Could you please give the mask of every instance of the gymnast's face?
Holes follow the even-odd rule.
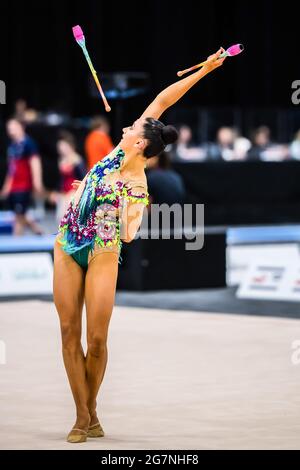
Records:
[[[123,128],[123,132],[122,137],[120,144],[121,147],[125,152],[134,149],[138,151],[143,151],[147,145],[147,141],[143,136],[144,128],[143,130],[144,123],[144,119],[138,118],[132,125],[128,127]]]

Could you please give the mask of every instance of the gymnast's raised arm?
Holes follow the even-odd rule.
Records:
[[[157,119],[170,107],[174,104],[193,86],[206,75],[215,69],[221,66],[226,58],[218,59],[218,58],[225,50],[221,48],[214,54],[208,57],[209,62],[199,70],[191,75],[172,84],[162,91],[146,109],[140,118],[145,118],[149,117]]]

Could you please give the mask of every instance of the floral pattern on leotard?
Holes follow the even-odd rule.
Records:
[[[97,162],[88,175],[83,192],[77,205],[74,204],[74,199],[71,200],[67,209],[59,225],[59,232],[61,235],[59,241],[64,251],[68,254],[72,254],[85,246],[89,246],[89,251],[93,250],[96,244],[102,247],[108,247],[116,245],[120,253],[122,242],[120,238],[120,216],[125,203],[128,202],[148,204],[148,191],[135,191],[122,181],[117,181],[112,184],[107,183],[103,180],[105,175],[118,169],[125,154],[120,148],[114,156],[108,155],[104,160]]]

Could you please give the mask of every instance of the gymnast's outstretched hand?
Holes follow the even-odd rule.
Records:
[[[226,58],[226,57],[219,59],[219,56],[226,51],[225,50],[222,46],[216,53],[211,55],[207,58],[208,62],[203,66],[203,70],[209,72],[210,72],[214,70],[222,65]]]

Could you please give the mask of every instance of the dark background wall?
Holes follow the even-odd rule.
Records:
[[[223,124],[233,125],[242,122],[242,132],[261,124],[268,123],[278,139],[291,139],[295,131],[300,128],[300,106],[291,104],[292,82],[300,79],[299,52],[299,9],[295,1],[276,2],[269,0],[218,2],[214,0],[205,1],[187,0],[178,2],[162,0],[129,1],[89,0],[50,0],[38,1],[2,0],[0,6],[0,79],[7,83],[7,105],[0,105],[0,180],[4,179],[6,138],[3,122],[11,114],[16,98],[25,98],[30,106],[44,112],[53,110],[66,113],[76,118],[105,112],[100,98],[91,95],[96,89],[81,50],[74,40],[71,27],[79,23],[84,31],[88,49],[100,78],[106,73],[140,71],[150,75],[149,93],[121,102],[110,101],[112,112],[108,115],[113,125],[112,133],[116,144],[118,140],[120,127],[132,123],[160,90],[178,79],[176,72],[201,61],[221,46],[226,47],[236,43],[243,43],[246,49],[240,56],[227,60],[224,66],[198,84],[164,116],[163,121],[173,123],[186,122],[193,127],[200,139],[203,135],[201,123],[207,123],[209,138],[214,138],[216,129]],[[57,180],[56,149],[57,128],[53,126],[47,128],[38,126],[30,131],[38,143],[43,160],[44,180],[47,187],[52,187]],[[298,193],[291,195],[287,177],[283,201],[287,205],[294,201],[298,212]],[[82,155],[86,128],[79,125],[75,130]],[[227,167],[229,183],[243,181]],[[277,169],[273,182],[279,188]],[[252,183],[251,174],[247,173],[244,180]],[[214,189],[215,176],[210,187]],[[269,188],[263,186],[266,195]],[[245,173],[247,167],[240,169]]]
[[[225,106],[291,106],[291,82],[300,78],[299,61],[299,17],[296,2],[252,1],[219,2],[212,0],[206,2],[186,0],[179,2],[156,0],[118,2],[114,1],[91,0],[53,1],[47,0],[36,2],[13,0],[1,2],[1,66],[0,79],[5,80],[7,87],[7,106],[1,106],[1,113],[9,113],[14,100],[19,97],[27,98],[30,105],[42,110],[55,108],[69,111],[76,116],[102,111],[101,102],[90,96],[88,84],[89,72],[81,51],[73,39],[71,27],[80,23],[85,33],[88,48],[98,73],[120,71],[144,71],[151,75],[151,92],[146,99],[150,99],[166,85],[177,79],[176,72],[205,58],[221,46],[227,47],[236,42],[244,43],[246,49],[242,55],[227,62],[226,66],[210,77],[205,79],[184,98],[184,105]],[[147,102],[144,97],[133,99],[128,111],[127,119],[135,118]]]

